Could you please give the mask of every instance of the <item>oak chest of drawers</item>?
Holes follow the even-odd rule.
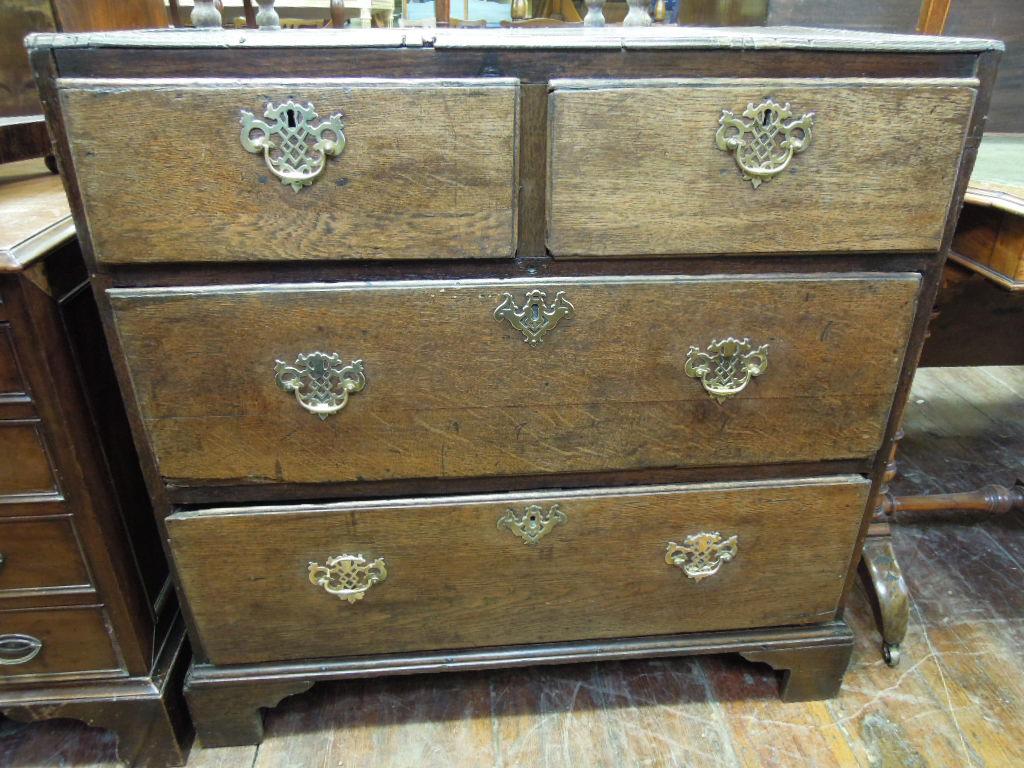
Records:
[[[735,651],[781,670],[786,699],[826,697],[838,690],[853,642],[841,615],[871,502],[921,343],[939,271],[979,137],[1000,45],[989,41],[877,36],[805,30],[608,29],[580,31],[157,32],[33,38],[32,54],[94,273],[93,279],[197,654],[186,689],[201,741],[210,746],[258,741],[261,709],[325,679],[639,656]]]
[[[192,734],[180,688],[189,661],[185,634],[104,339],[103,332],[62,184],[38,159],[0,166],[0,713],[23,722],[68,717],[116,731],[119,757],[130,765],[182,765]]]

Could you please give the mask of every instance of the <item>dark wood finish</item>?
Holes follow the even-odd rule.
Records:
[[[114,316],[142,418],[164,477],[177,482],[275,483],[556,473],[680,466],[773,463],[868,456],[877,449],[911,320],[918,277],[894,276],[768,277],[706,280],[630,278],[503,283],[351,284],[313,290],[283,286],[197,293],[194,289],[111,292]],[[321,422],[275,384],[273,362],[317,350],[365,361],[367,388],[351,397],[346,409]],[[769,346],[770,371],[721,405],[683,371],[689,345],[703,348],[721,333],[725,315],[733,332]],[[562,289],[577,311],[548,333],[541,347],[530,349],[519,331],[492,316],[508,290],[520,301],[530,288],[543,288],[551,299]],[[224,368],[219,350],[230,349],[234,364]],[[246,331],[260,324],[274,329],[254,337]],[[689,315],[682,334],[672,318]],[[302,433],[302,440],[282,440],[282,436]],[[859,354],[870,343],[873,355]]]
[[[166,520],[178,572],[210,661],[216,664],[256,663],[262,660],[325,657],[701,631],[820,622],[834,616],[867,491],[867,482],[849,477],[836,483],[799,481],[766,485],[640,488],[627,493],[579,491],[412,502],[357,503],[353,505],[180,513]],[[352,606],[309,582],[306,565],[345,553],[385,559],[388,577]],[[709,529],[738,538],[738,555],[714,576],[697,582],[664,562],[666,544]],[[568,518],[533,546],[495,524],[509,508],[519,512],[534,503],[546,510],[555,504]],[[260,574],[258,582],[236,576],[247,571]],[[509,586],[530,582],[535,588],[509,591]],[[629,520],[633,535],[622,537],[623,520]],[[815,558],[802,561],[803,553],[814,550]],[[235,543],[229,552],[221,545],[226,539]],[[346,632],[355,620],[361,631]]]
[[[43,642],[41,650],[32,660],[18,664],[0,664],[0,710],[4,707],[3,695],[6,685],[18,682],[18,678],[38,678],[48,676],[73,674],[79,677],[92,676],[101,678],[122,675],[123,670],[108,635],[104,611],[98,607],[0,610],[0,636],[14,634],[31,636]]]
[[[547,129],[548,117],[547,113],[548,91],[546,84],[529,84],[521,86],[521,108],[519,142],[519,153],[518,246],[517,255],[521,257],[542,257],[546,255],[545,237],[546,207],[546,185]]]
[[[28,661],[0,666],[0,711],[22,718],[76,717],[118,730],[124,760],[144,765],[181,764],[189,742],[188,726],[173,710],[180,707],[180,693],[158,681],[164,670],[173,668],[179,682],[188,657],[181,622],[171,637],[177,611],[147,498],[135,491],[139,467],[131,452],[125,419],[95,306],[59,179],[38,163],[6,165],[0,172],[0,292],[2,298],[6,380],[13,370],[21,381],[0,398],[0,552],[6,557],[0,572],[0,635],[25,635],[43,642],[39,653]]]
[[[117,758],[127,765],[142,768],[161,768],[185,764],[193,733],[181,694],[189,654],[183,625],[177,620],[154,664],[153,671],[148,676],[128,679],[105,685],[101,683],[77,686],[71,698],[60,689],[38,691],[30,690],[14,693],[4,700],[3,715],[22,722],[32,722],[71,718],[96,727],[112,730],[117,734]]]
[[[984,276],[950,261],[945,267],[942,286],[936,301],[937,314],[929,327],[929,336],[920,364],[931,367],[979,365],[1024,365],[1024,345],[1020,341],[1024,332],[1024,296],[1019,292],[1011,292]]]
[[[0,597],[24,590],[47,590],[89,587],[91,582],[81,551],[72,516],[62,516],[55,518],[0,518],[0,554],[4,558],[0,570]],[[47,558],[41,558],[39,553],[45,553]]]
[[[50,142],[43,116],[40,114],[23,117],[5,118],[0,117],[0,164],[38,157],[46,155],[50,149]]]
[[[263,738],[263,709],[276,707],[286,697],[306,692],[314,685],[312,681],[299,680],[263,681],[255,685],[223,685],[203,687],[196,684],[194,670],[186,683],[185,694],[192,717],[197,726],[197,736],[204,747],[221,747],[259,743]]]
[[[781,673],[780,698],[787,703],[831,698],[837,695],[852,654],[853,647],[852,636],[832,645],[823,645],[810,650],[804,648],[794,649],[781,649],[769,648],[741,651],[740,655],[749,661],[765,663]]]
[[[610,640],[591,643],[556,643],[404,655],[370,656],[339,661],[224,667],[193,665],[186,683],[186,693],[201,743],[207,746],[228,746],[251,743],[262,735],[260,706],[303,691],[319,681],[348,680],[371,677],[476,670],[642,658],[667,658],[675,656],[732,653],[768,657],[772,653],[781,670],[787,664],[799,672],[794,694],[807,692],[806,679],[800,676],[800,654],[809,654],[813,668],[831,677],[821,685],[838,687],[835,676],[841,677],[852,646],[852,634],[844,622],[834,621],[814,626]]]
[[[784,78],[789,77],[951,77],[965,79],[966,91],[978,84],[976,107],[967,126],[957,124],[956,149],[947,158],[950,168],[935,166],[931,173],[951,182],[944,192],[952,210],[958,209],[979,140],[999,52],[993,44],[922,38],[890,39],[814,33],[722,31],[712,39],[707,33],[671,32],[650,43],[643,32],[579,32],[580,36],[520,30],[490,34],[489,30],[431,30],[428,41],[417,31],[381,31],[342,37],[332,34],[260,36],[258,55],[242,47],[236,33],[181,33],[171,45],[171,36],[133,35],[101,39],[54,40],[55,50],[40,38],[33,52],[44,102],[53,124],[62,163],[72,166],[55,75],[67,78],[93,77],[102,72],[111,77],[334,77],[357,76],[398,77],[516,77],[525,85],[547,85],[553,77],[646,79],[664,77]],[[427,661],[400,655],[327,658],[284,664],[264,658],[248,667],[210,665],[208,652],[200,647],[189,685],[191,691],[221,689],[221,703],[230,712],[230,700],[239,701],[238,725],[219,725],[215,731],[236,730],[234,739],[254,739],[252,697],[239,691],[229,696],[228,686],[268,685],[451,668],[459,665],[498,666],[556,660],[577,654],[585,658],[600,658],[625,644],[637,655],[766,649],[774,652],[778,667],[793,669],[792,696],[801,696],[814,689],[834,692],[844,664],[843,640],[832,624],[816,624],[804,630],[747,630],[677,638],[611,639],[595,645],[578,640],[560,647],[531,645],[500,649],[426,652]],[[106,326],[123,386],[133,386],[126,349],[117,330],[107,289],[116,285],[131,291],[149,285],[159,294],[171,285],[199,287],[197,294],[218,293],[203,286],[268,283],[284,286],[315,275],[326,283],[342,281],[377,270],[391,278],[410,279],[402,272],[406,265],[282,264],[276,269],[256,265],[190,266],[183,270],[154,266],[117,267],[92,258]],[[913,324],[903,330],[897,364],[902,368],[879,450],[873,450],[869,497],[875,496],[924,337],[928,312],[938,286],[940,266],[952,237],[951,216],[944,227],[930,227],[918,254],[883,253],[897,246],[885,240],[865,255],[851,253],[864,243],[855,242],[831,255],[836,272],[875,271],[898,278],[898,263],[920,275]],[[598,266],[587,252],[584,260],[550,266],[542,256],[486,262],[454,269],[439,252],[434,264],[408,267],[413,275],[426,271],[425,280],[452,271],[489,280],[513,274],[520,277],[546,273],[551,285],[554,275],[633,274],[625,259],[616,259],[614,267]],[[159,518],[173,513],[168,493],[200,493],[230,501],[240,478],[233,478],[217,490],[201,488],[191,479],[174,482],[159,475],[133,389],[130,416]],[[703,260],[677,259],[674,268],[647,258],[650,273],[717,274]],[[785,274],[793,252],[777,246],[763,269],[747,269],[747,275]],[[734,256],[736,247],[722,243],[715,264],[727,263],[725,272],[735,274],[753,261]],[[82,169],[69,166],[72,206],[79,221],[86,223],[79,193]],[[795,652],[818,644],[831,647],[807,667],[814,672],[801,673]],[[523,186],[549,178],[543,169],[523,163]],[[857,556],[850,557],[842,589],[845,601]],[[671,319],[673,329],[685,327],[692,313],[688,309]],[[330,476],[311,488],[313,493],[342,485]],[[404,343],[418,331],[408,321],[397,337]],[[854,551],[858,550],[871,518],[864,513]],[[744,309],[731,304],[720,314],[719,322]],[[697,215],[674,223],[678,228],[701,223]],[[877,219],[882,223],[900,204],[897,198]],[[294,499],[304,486],[294,482],[284,491]],[[246,340],[265,317],[235,336]],[[277,487],[265,486],[267,500],[278,501]],[[673,36],[686,34],[689,48],[677,47]],[[615,149],[627,158],[636,141]],[[870,356],[871,348],[862,346],[851,358]],[[771,315],[773,304],[762,301],[761,315]],[[643,237],[644,220],[637,218],[637,237]],[[430,339],[431,350],[451,341]],[[959,175],[954,182],[951,172],[959,157]],[[772,433],[761,436],[763,443],[780,438]],[[180,366],[169,373],[173,378],[188,369]],[[524,125],[539,118],[522,114]],[[771,475],[772,465],[755,468]],[[652,153],[642,147],[641,158]],[[204,509],[190,512],[200,518]],[[366,48],[366,41],[382,48]]]
[[[50,460],[40,432],[41,422],[33,421],[0,421],[0,491],[0,495],[11,495],[52,492],[56,490],[56,482]]]
[[[164,27],[168,26],[168,18],[163,0],[90,0],[84,3],[77,0],[50,0],[59,30],[67,32],[78,32],[99,30],[140,29]]]
[[[95,255],[105,263],[372,259],[481,258],[513,256],[515,248],[515,196],[518,87],[512,80],[475,79],[463,81],[375,83],[343,81],[274,86],[243,81],[228,85],[133,85],[86,82],[61,89]],[[321,177],[298,193],[272,176],[261,155],[247,152],[239,141],[239,111],[246,108],[260,116],[266,104],[292,98],[298,88],[322,118],[343,113],[346,144],[341,156],[329,159]],[[193,201],[193,183],[200,180],[206,192],[203,215],[182,217]],[[114,146],[137,141],[144,135],[148,150],[126,156]],[[133,120],[111,121],[110,114],[133,114]],[[152,190],[160,190],[160,200],[152,200]]]

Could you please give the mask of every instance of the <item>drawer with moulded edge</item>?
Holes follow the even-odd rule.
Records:
[[[116,289],[108,291],[132,396],[161,475],[173,484],[343,483],[376,480],[502,476],[868,459],[879,447],[900,374],[920,282],[919,274],[580,277],[553,279],[417,281]]]
[[[945,229],[979,82],[972,79],[707,79],[691,80],[552,80],[549,99],[548,248],[555,256],[746,254],[937,251]]]
[[[0,685],[8,681],[19,682],[23,679],[36,676],[51,677],[72,677],[79,673],[120,673],[122,668],[111,641],[103,608],[96,606],[83,607],[66,607],[0,611]]]
[[[659,486],[310,505],[212,509],[176,513],[167,518],[168,537],[181,585],[202,644],[212,664],[227,664],[709,631],[825,622],[835,617],[865,509],[869,483],[858,475],[822,479]]]
[[[103,263],[323,261],[354,259],[465,259],[511,257],[515,250],[519,81],[510,78],[422,79],[325,78],[305,80],[256,79],[118,80],[60,79],[58,86],[68,137],[96,259]]]
[[[0,517],[0,598],[57,590],[86,590],[91,588],[91,579],[85,563],[72,516],[65,515],[57,517]]]

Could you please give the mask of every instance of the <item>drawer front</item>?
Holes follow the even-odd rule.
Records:
[[[57,489],[52,467],[41,432],[41,423],[37,421],[0,421],[0,495],[14,495],[52,492]]]
[[[618,490],[466,497],[449,499],[178,513],[167,520],[170,543],[188,602],[210,661],[219,664],[731,629],[819,622],[834,618],[864,508],[868,484],[853,477],[834,480],[668,486]]]
[[[89,586],[90,581],[72,519],[67,517],[44,519],[0,519],[0,596],[6,596],[25,591]]]
[[[556,255],[600,255],[935,250],[940,244],[978,83],[972,80],[709,80],[645,81],[554,81],[549,106],[549,153],[548,247]],[[788,113],[760,107],[770,100]]]
[[[120,666],[110,640],[103,611],[97,607],[0,611],[0,682],[38,675],[69,675],[82,672],[117,671]]]
[[[919,281],[918,275],[850,277],[639,278],[441,282],[111,290],[115,318],[139,409],[163,476],[174,481],[307,482],[520,475],[680,466],[761,464],[870,456],[878,448],[900,370]],[[712,347],[730,337],[749,338],[749,346],[729,358],[743,387],[730,396],[713,395],[714,377],[688,376],[686,362],[729,365],[727,350]],[[548,327],[528,342],[534,309]],[[312,396],[324,385],[336,399],[324,407]],[[307,354],[339,355],[326,370]],[[544,304],[528,305],[526,294],[534,289],[545,293]]]
[[[0,322],[0,402],[12,395],[24,395],[27,390],[14,349],[10,325],[4,322]]]
[[[61,92],[68,133],[97,260],[112,263],[509,257],[514,253],[518,84],[514,79],[405,81],[329,79],[283,83],[277,80],[187,82],[121,81],[61,81]],[[279,163],[278,147],[284,143],[295,152]],[[334,143],[322,154],[311,149],[319,139]],[[255,126],[245,147],[240,132],[243,125]],[[263,130],[274,149],[258,147]],[[299,109],[311,103],[318,117],[307,116]],[[343,147],[334,130],[344,135]]]

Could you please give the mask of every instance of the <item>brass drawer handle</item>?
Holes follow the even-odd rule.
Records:
[[[753,377],[760,376],[768,368],[767,343],[754,349],[747,338],[740,340],[730,337],[723,340],[713,340],[703,352],[696,345],[689,348],[684,368],[686,374],[693,378],[699,378],[706,392],[715,400],[720,403],[742,391]]]
[[[37,638],[30,635],[20,634],[6,634],[0,636],[0,665],[17,665],[27,663],[36,657],[42,649],[44,643]]]
[[[505,320],[515,329],[520,331],[529,345],[534,346],[542,343],[544,335],[553,328],[564,318],[572,317],[575,308],[565,297],[564,291],[559,291],[550,305],[546,300],[546,293],[541,290],[533,290],[526,293],[523,305],[519,307],[511,293],[504,293],[502,301],[493,314],[498,321]]]
[[[716,574],[724,563],[730,561],[736,556],[738,548],[738,536],[734,535],[724,540],[718,532],[702,532],[685,537],[682,544],[668,542],[666,546],[665,562],[669,565],[681,568],[686,576],[698,582]]]
[[[349,394],[363,391],[366,382],[363,361],[357,359],[346,365],[337,353],[328,354],[319,351],[299,355],[292,365],[280,360],[275,361],[276,383],[282,390],[293,393],[299,405],[322,420],[344,408],[348,402]]]
[[[815,112],[809,112],[794,120],[789,103],[781,106],[768,97],[756,106],[752,101],[738,118],[732,111],[723,109],[715,139],[717,147],[723,151],[732,152],[744,179],[750,181],[755,189],[763,182],[770,180],[788,167],[794,155],[801,153],[810,146]]]
[[[329,558],[324,566],[312,561],[308,565],[309,579],[311,583],[322,588],[327,592],[351,603],[362,600],[366,593],[373,585],[385,581],[387,576],[387,567],[383,558],[377,558],[370,563],[360,554],[344,554]]]
[[[240,110],[242,128],[240,139],[244,149],[252,153],[262,153],[266,166],[274,176],[297,192],[312,183],[323,171],[328,157],[340,155],[346,144],[342,114],[335,114],[317,124],[319,117],[312,103],[301,103],[289,100],[280,104],[266,103],[262,121],[246,110]]]
[[[555,526],[566,522],[567,518],[556,503],[545,511],[540,505],[528,505],[522,512],[517,512],[512,508],[507,509],[504,515],[497,520],[497,529],[507,529],[520,538],[528,545],[534,545],[551,531]]]

